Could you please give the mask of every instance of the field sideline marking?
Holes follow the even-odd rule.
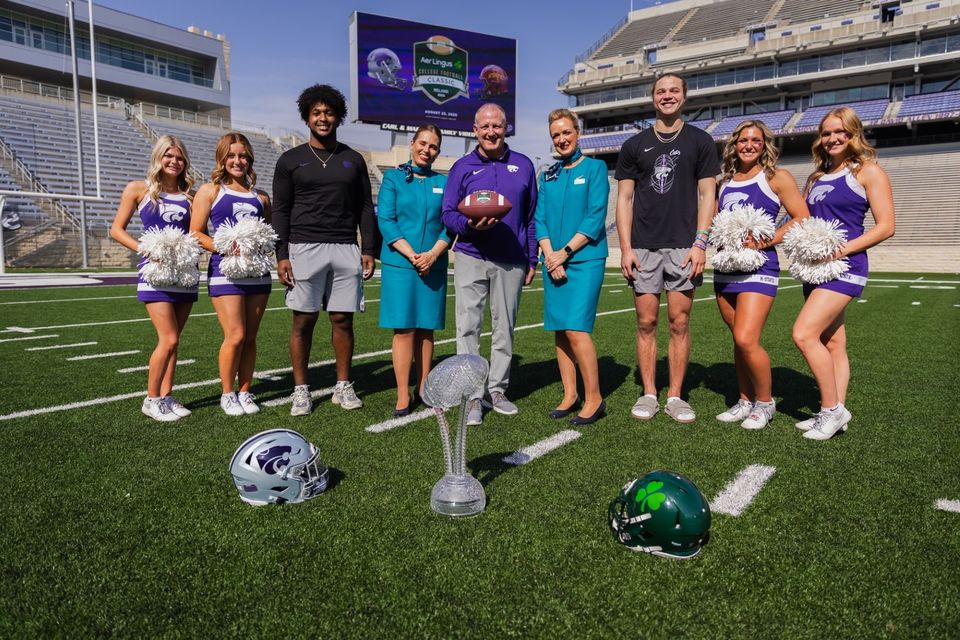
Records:
[[[526,464],[582,436],[582,434],[575,430],[563,430],[541,441],[518,450],[503,458],[503,462],[509,464],[517,466]]]
[[[736,516],[741,515],[752,502],[766,483],[776,471],[775,467],[762,465],[750,465],[745,468],[729,483],[725,487],[710,504],[711,511]]]
[[[46,346],[25,348],[24,351],[35,351],[59,349],[83,346],[87,346],[99,344],[95,341],[85,342],[67,344],[52,345]]]
[[[950,512],[960,513],[960,500],[938,499],[935,504],[937,509]]]
[[[18,411],[13,413],[0,415],[0,421],[3,421],[99,405],[144,396],[145,390],[133,392],[72,403]],[[219,384],[221,380],[217,378],[175,385],[174,390],[179,390]],[[393,353],[391,348],[379,351],[356,354],[353,359],[354,361]],[[272,375],[292,372],[292,367],[283,367],[259,372],[264,375]],[[315,368],[336,363],[334,358],[309,364],[308,368]],[[623,309],[598,313],[598,316],[609,315],[634,311],[633,307]],[[456,337],[435,342],[435,346],[456,342]],[[715,296],[711,295],[707,297],[694,299],[693,302],[699,302],[713,300]],[[795,288],[802,285],[791,285],[780,289]],[[528,328],[541,327],[542,323],[535,325],[527,325]],[[480,337],[489,336],[491,332],[484,332]],[[664,307],[666,302],[659,306]],[[522,330],[518,327],[515,331]],[[145,322],[150,318],[144,318]]]
[[[129,373],[143,371],[147,371],[149,368],[149,366],[137,366],[135,367],[122,368],[117,370],[118,373]],[[186,359],[177,361],[177,366],[184,365],[184,366],[192,364],[197,361],[194,359]]]
[[[365,431],[372,433],[381,433],[414,422],[427,418],[435,414],[433,408],[427,408],[402,417],[394,418],[378,423],[372,424],[365,428]]]
[[[130,350],[124,351],[106,353],[77,356],[65,358],[68,361],[77,361],[112,357],[119,356],[130,355],[140,353],[140,350]]]
[[[56,338],[60,336],[57,334],[49,334],[51,335],[31,336],[27,336],[15,338],[8,338],[0,339],[0,343],[4,343],[8,342],[19,341],[45,339]]]

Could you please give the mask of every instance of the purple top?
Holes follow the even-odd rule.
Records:
[[[253,216],[262,220],[264,207],[256,192],[244,192],[232,190],[222,186],[211,207],[210,214],[210,221],[215,233],[218,228],[228,221],[235,224],[245,217]]]
[[[160,228],[173,227],[178,229],[185,233],[189,232],[190,216],[190,202],[185,194],[169,194],[161,192],[156,203],[146,197],[139,203],[137,210],[141,220],[144,230],[154,227]]]
[[[756,176],[744,181],[729,180],[721,186],[719,193],[719,210],[728,210],[737,205],[749,205],[761,210],[774,224],[781,207],[781,202],[769,184],[764,171],[760,171]],[[778,256],[775,249],[771,247],[761,251],[768,257],[765,266],[779,270]]]
[[[807,195],[807,202],[812,216],[828,221],[838,220],[840,228],[846,230],[848,241],[863,235],[865,217],[869,206],[864,189],[846,166],[842,171],[821,176],[814,184]]]
[[[538,255],[534,217],[537,201],[536,173],[532,163],[526,156],[507,148],[499,159],[493,161],[481,154],[478,148],[455,162],[448,175],[443,198],[442,215],[443,222],[450,232],[459,236],[454,250],[479,259],[510,264],[535,266]],[[456,208],[465,196],[478,190],[493,190],[508,198],[514,207],[495,225],[487,231],[477,231],[468,226],[468,219]]]

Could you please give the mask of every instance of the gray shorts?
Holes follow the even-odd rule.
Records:
[[[633,252],[640,264],[640,270],[634,269],[633,287],[636,294],[660,294],[663,290],[672,291],[687,291],[703,284],[702,274],[692,280],[689,276],[691,265],[681,268],[690,248],[666,248],[664,249],[633,249]]]
[[[358,245],[326,243],[290,243],[289,252],[295,283],[286,293],[286,305],[293,310],[312,313],[322,310],[329,312],[355,312],[364,310],[364,302],[361,255]]]

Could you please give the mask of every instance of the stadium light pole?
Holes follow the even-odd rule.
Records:
[[[81,133],[78,58],[76,44],[74,8],[74,0],[66,0],[71,48],[75,120],[75,130],[77,149],[79,192],[81,197],[85,196],[85,178],[83,164],[82,139]],[[88,258],[86,212],[86,204],[84,200],[80,200],[80,212],[82,268],[88,268]]]

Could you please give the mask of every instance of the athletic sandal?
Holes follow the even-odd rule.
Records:
[[[694,422],[696,419],[696,414],[690,405],[678,397],[669,398],[665,406],[665,413],[677,422],[685,424]]]
[[[653,418],[659,410],[659,406],[657,398],[652,395],[643,395],[636,401],[631,410],[631,414],[635,419],[644,420],[648,420]]]
[[[740,399],[737,403],[722,413],[716,416],[717,420],[725,423],[740,422],[747,418],[750,415],[753,405],[749,400]]]

